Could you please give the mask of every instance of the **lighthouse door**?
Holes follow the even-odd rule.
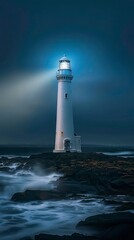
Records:
[[[70,140],[69,139],[65,139],[64,142],[64,148],[66,152],[70,152]]]

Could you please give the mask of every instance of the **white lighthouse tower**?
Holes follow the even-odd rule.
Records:
[[[56,131],[55,144],[55,148],[52,152],[81,152],[81,137],[74,134],[73,112],[72,105],[71,80],[72,82],[73,77],[70,62],[70,60],[65,56],[59,60],[59,68],[57,72],[58,87],[57,104],[57,112]]]

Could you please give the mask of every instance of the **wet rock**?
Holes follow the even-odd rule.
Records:
[[[26,236],[28,237],[24,237],[18,240],[33,240],[33,238]]]
[[[88,231],[89,231],[92,229],[96,230],[96,236],[98,236],[103,239],[116,240],[120,240],[118,239],[125,240],[130,240],[134,239],[134,214],[126,212],[121,212],[119,213],[103,214],[92,216],[88,218],[85,219],[85,221],[82,221],[78,223],[76,227],[79,229],[84,229]]]
[[[92,237],[76,233],[72,234],[71,236],[67,235],[62,236],[56,235],[44,234],[40,234],[35,236],[35,240],[98,240],[100,239],[96,237]]]
[[[134,187],[134,177],[132,176],[122,176],[122,177],[117,179],[117,180],[112,181],[112,183],[113,183],[117,186],[123,186],[121,185],[125,186],[123,185],[129,186],[127,185],[132,186]]]
[[[8,172],[12,171],[16,172],[19,170],[27,170],[32,171],[36,173],[35,169],[39,167],[46,173],[58,172],[64,174],[64,175],[57,184],[58,191],[62,192],[71,193],[90,193],[102,195],[129,195],[134,196],[134,178],[133,173],[134,163],[134,159],[131,158],[127,159],[128,158],[123,159],[119,157],[111,156],[107,156],[102,154],[91,153],[77,153],[61,154],[45,153],[37,155],[33,155],[27,159],[28,158],[13,158],[12,163],[21,164],[15,169],[9,170],[9,167],[2,170]],[[0,162],[1,166],[6,167],[12,162],[8,159],[2,159]]]
[[[123,202],[119,202],[114,200],[109,200],[103,199],[103,202],[107,205],[118,205],[120,203],[121,204]]]
[[[86,184],[83,182],[76,181],[71,178],[61,177],[59,181],[58,179],[57,189],[59,192],[69,194],[76,194],[89,193],[89,192],[93,194],[96,194],[97,193],[96,188],[90,185]]]
[[[77,225],[77,227],[82,226],[89,226],[93,225],[91,226],[106,227],[110,227],[108,226],[124,223],[134,223],[134,215],[133,213],[123,212],[125,213],[120,212],[120,213],[101,214],[89,217],[84,220],[86,221],[80,221]]]
[[[127,202],[129,203],[125,203],[120,206],[116,207],[116,211],[121,211],[130,210],[134,210],[134,203],[132,202]]]
[[[60,200],[64,198],[66,196],[58,192],[54,191],[37,190],[27,190],[24,192],[20,192],[16,193],[12,196],[11,201],[20,202],[36,201],[39,200],[43,201],[44,200]]]
[[[3,172],[10,172],[11,169],[9,167],[3,166],[4,167],[0,167],[0,171]]]

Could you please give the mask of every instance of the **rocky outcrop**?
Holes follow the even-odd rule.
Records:
[[[35,236],[35,240],[100,240],[96,237],[92,237],[83,235],[81,234],[75,233],[70,236],[68,235],[61,236],[57,235],[44,234],[40,234]]]
[[[126,203],[125,203],[120,206],[116,207],[116,211],[123,211],[130,210],[134,210],[134,202],[128,202]]]
[[[16,193],[12,196],[11,201],[20,202],[25,202],[32,201],[41,200],[39,201],[46,200],[60,200],[64,198],[64,194],[58,193],[60,192],[53,191],[37,190],[27,190],[24,192],[20,192]]]
[[[96,230],[96,235],[100,237],[102,239],[117,240],[121,239],[122,240],[130,240],[134,239],[134,214],[127,212],[117,212],[119,213],[103,214],[93,216],[86,218],[85,221],[82,221],[77,224],[76,228],[79,229],[83,229],[88,232],[94,229],[95,232]]]
[[[77,181],[79,180],[75,181],[73,175],[72,177],[68,177],[64,176],[66,177],[61,177],[57,182],[57,189],[60,193],[71,194],[81,194],[88,193],[97,194],[97,191],[95,187],[87,183],[85,182],[87,181]]]
[[[45,171],[45,173],[49,173],[56,172],[64,174],[55,184],[58,194],[58,196],[63,197],[68,194],[80,194],[86,193],[98,195],[129,195],[134,196],[134,178],[133,173],[134,163],[134,159],[122,159],[118,157],[106,156],[102,154],[88,153],[79,153],[61,154],[45,153],[38,155],[34,155],[27,159],[17,158],[17,164],[20,163],[14,171],[17,171],[21,169],[25,170],[29,170],[34,172],[38,167]],[[15,193],[11,200],[18,199],[24,201],[38,200],[39,199],[46,200],[45,196],[40,198],[40,194],[36,194],[32,190],[31,194],[31,198],[28,194],[28,192],[24,193]],[[1,162],[2,166],[8,166],[8,159],[4,160],[2,158]],[[16,163],[16,159],[12,159],[12,163]],[[57,196],[56,199],[60,199]],[[56,192],[53,194],[57,194]]]

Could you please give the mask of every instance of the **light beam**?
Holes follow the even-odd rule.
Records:
[[[0,89],[0,104],[1,120],[1,124],[5,124],[9,125],[18,123],[23,122],[29,118],[34,114],[37,114],[37,110],[40,103],[42,106],[42,101],[44,101],[45,100],[41,97],[46,95],[46,101],[47,103],[48,88],[51,86],[52,80],[55,80],[55,73],[56,69],[52,69],[48,71],[44,71],[36,73],[25,73],[15,74],[9,77],[7,77],[5,83],[3,80]]]

